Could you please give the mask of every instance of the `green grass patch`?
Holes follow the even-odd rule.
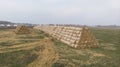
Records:
[[[32,50],[23,50],[25,51],[20,50],[22,51],[18,51],[7,53],[1,53],[0,56],[0,66],[5,67],[27,67],[25,66],[35,60],[38,56],[38,55],[32,53],[31,54]]]

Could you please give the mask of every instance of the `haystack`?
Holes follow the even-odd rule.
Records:
[[[87,27],[81,27],[83,28],[78,27],[74,27],[60,26],[38,26],[40,27],[36,27],[34,28],[39,29],[47,33],[48,33],[53,37],[59,40],[64,43],[68,44],[70,46],[77,48],[85,48],[98,47],[99,45],[99,44],[96,38],[95,37]]]
[[[16,34],[30,34],[31,33],[29,29],[24,25],[20,25],[22,26],[18,26],[15,31]]]

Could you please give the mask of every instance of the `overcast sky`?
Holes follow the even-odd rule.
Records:
[[[120,0],[0,0],[0,20],[5,21],[19,22],[24,23],[37,23],[41,24],[45,23],[45,24],[49,23],[62,24],[66,23],[67,24],[77,24],[94,25],[114,25],[112,24],[120,25]]]

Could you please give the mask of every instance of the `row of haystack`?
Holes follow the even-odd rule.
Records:
[[[68,45],[73,47],[76,48],[85,48],[98,47],[99,45],[99,44],[96,38],[95,37],[90,31],[87,27],[81,27],[83,28],[77,27],[73,27],[59,26],[39,26],[41,27],[36,27],[34,28],[39,29],[49,34],[53,37],[59,40],[64,43],[68,44]],[[22,25],[23,26],[18,26],[15,31],[16,34],[30,34],[31,32],[26,26]]]

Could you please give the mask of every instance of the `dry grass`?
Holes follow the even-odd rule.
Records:
[[[57,51],[52,48],[54,48],[53,43],[50,39],[45,40],[43,41],[44,49],[43,51],[39,53],[39,57],[36,59],[38,60],[36,60],[27,66],[30,67],[51,67],[53,63],[55,63],[59,58],[59,56],[57,52],[55,52]]]

